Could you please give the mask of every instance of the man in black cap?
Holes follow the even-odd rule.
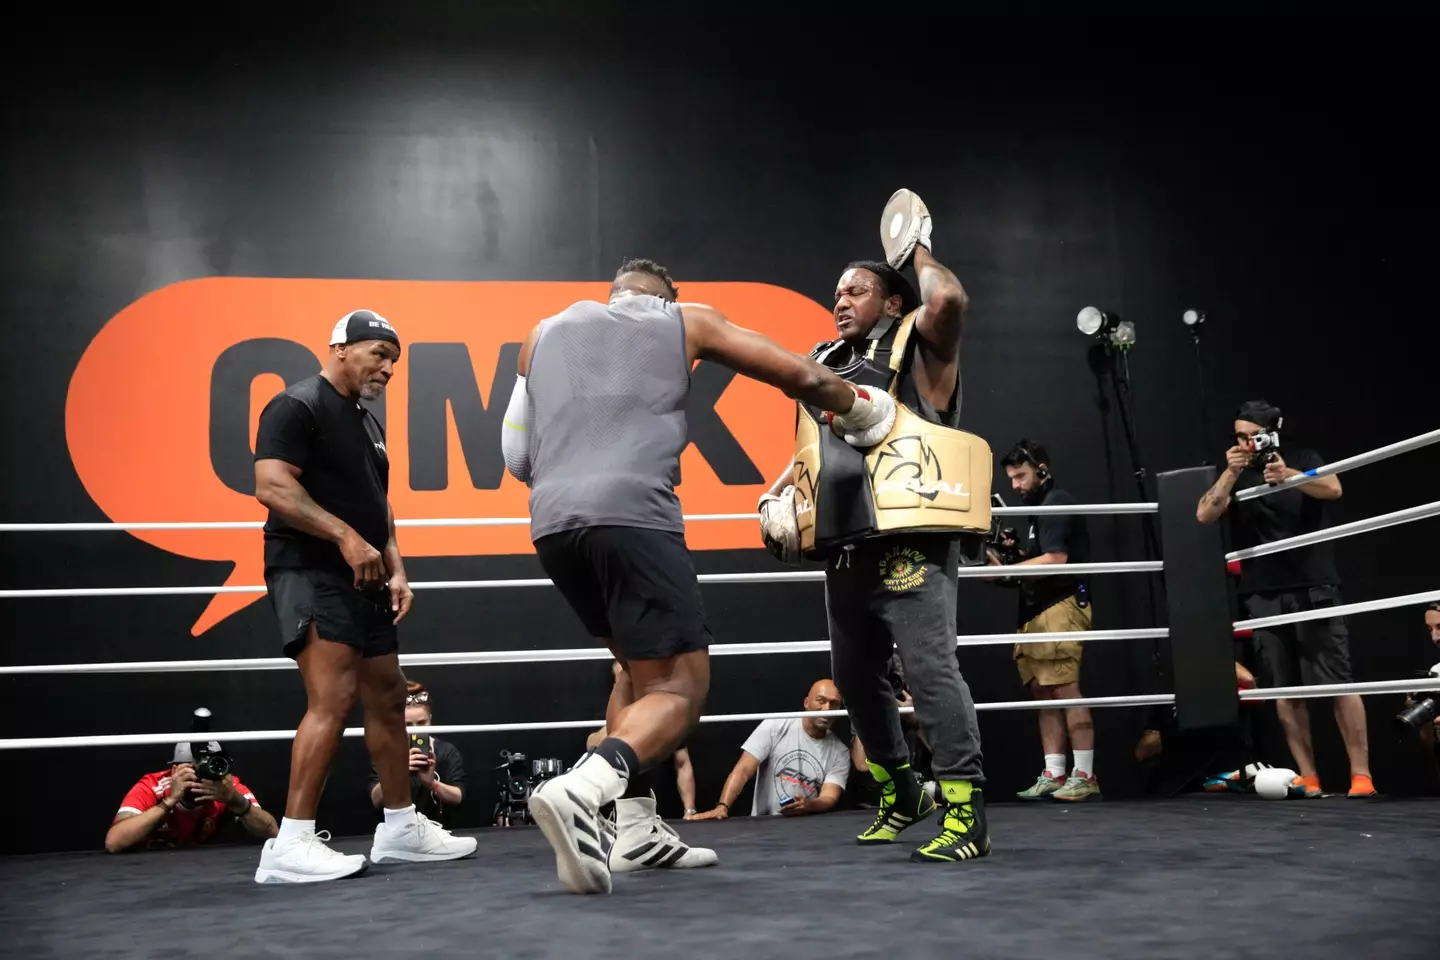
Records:
[[[398,335],[386,319],[369,310],[355,310],[341,318],[332,331],[329,354],[319,374],[291,386],[271,400],[261,414],[255,450],[257,499],[270,510],[265,529],[265,576],[271,605],[278,618],[284,652],[297,660],[307,693],[308,710],[295,735],[286,810],[276,838],[265,843],[255,881],[263,883],[314,882],[354,875],[367,867],[364,855],[343,856],[327,847],[315,830],[316,808],[347,718],[358,695],[364,706],[366,743],[380,780],[385,818],[376,831],[370,858],[376,862],[451,860],[472,854],[477,841],[455,837],[416,810],[410,795],[408,739],[404,719],[406,681],[399,667],[397,626],[414,601],[397,544],[388,495],[389,466],[382,426],[359,401],[380,398],[402,353]]]
[[[1233,446],[1226,453],[1226,469],[1197,505],[1197,520],[1209,524],[1229,515],[1234,543],[1238,550],[1328,528],[1327,502],[1340,499],[1343,491],[1338,476],[1330,475],[1270,495],[1244,500],[1234,499],[1234,491],[1268,484],[1275,485],[1322,467],[1325,461],[1311,449],[1280,446],[1281,411],[1266,401],[1254,400],[1243,403],[1235,414]],[[1334,607],[1342,603],[1332,543],[1327,542],[1242,560],[1238,592],[1247,619]],[[1335,617],[1252,631],[1251,645],[1262,687],[1346,683],[1352,680],[1347,627],[1343,618]],[[1369,769],[1365,710],[1359,695],[1335,697],[1333,711],[1347,751],[1351,775],[1349,797],[1368,797],[1376,793]],[[1277,713],[1299,774],[1290,785],[1296,796],[1319,797],[1322,793],[1313,753],[1306,700],[1276,700]]]

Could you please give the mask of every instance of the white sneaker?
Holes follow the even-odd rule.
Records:
[[[592,754],[569,772],[544,781],[529,798],[528,805],[531,814],[555,852],[558,878],[567,890],[579,894],[609,893],[612,888],[610,871],[607,865],[605,831],[598,813],[600,807],[624,792],[624,782],[607,761]]]
[[[265,840],[255,878],[256,883],[304,883],[328,881],[360,874],[369,866],[364,855],[344,855],[328,847],[325,842],[332,838],[328,831],[307,832],[284,841],[274,838]]]
[[[612,873],[622,873],[654,868],[686,869],[712,866],[718,862],[718,857],[712,849],[692,848],[681,841],[676,832],[657,815],[655,798],[649,797],[615,800],[616,815],[615,838],[609,852],[609,866]]]
[[[472,855],[478,845],[474,837],[457,838],[440,825],[417,811],[413,820],[396,828],[383,821],[377,825],[370,855],[372,863],[403,862],[430,862],[460,859]]]

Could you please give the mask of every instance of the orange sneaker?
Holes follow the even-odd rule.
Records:
[[[1377,791],[1371,777],[1366,775],[1353,775],[1348,797],[1354,798],[1365,798],[1377,796]]]
[[[1318,776],[1303,777],[1298,775],[1290,782],[1290,790],[1293,795],[1304,798],[1319,798],[1322,794]]]

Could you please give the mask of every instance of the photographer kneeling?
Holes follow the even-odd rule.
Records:
[[[1420,744],[1429,749],[1432,779],[1440,779],[1440,689],[1433,691],[1411,693],[1406,696],[1405,705],[1396,718],[1397,725],[1403,729],[1412,731],[1418,736]],[[1425,610],[1424,619],[1432,643],[1440,649],[1440,603],[1431,603]],[[1436,663],[1426,674],[1436,679],[1436,685],[1440,688],[1440,663]]]
[[[145,775],[127,793],[109,828],[105,842],[106,852],[115,853],[134,848],[163,849],[202,844],[218,834],[222,826],[238,821],[250,835],[264,840],[278,835],[275,818],[263,810],[248,787],[229,774],[229,761],[217,743],[210,743],[197,759],[190,743],[176,743],[170,768]]]
[[[436,737],[410,734],[409,765],[412,800],[418,812],[448,827],[455,811],[463,802],[465,777],[463,760],[459,750],[451,743]],[[407,727],[431,726],[433,719],[429,692],[421,683],[407,680],[405,707],[405,723]],[[383,800],[379,777],[372,764],[372,771],[369,792],[372,805],[378,810],[382,808]]]
[[[1046,767],[1034,785],[1016,795],[1023,800],[1084,801],[1101,796],[1094,770],[1094,726],[1088,706],[1038,710]],[[1086,582],[1076,576],[1059,573],[1055,576],[1018,578],[1020,634],[1084,632],[1091,628],[1092,614]],[[1022,681],[1037,700],[1081,698],[1079,678],[1083,645],[1076,641],[1016,643],[1013,655]],[[1040,514],[1032,519],[1023,551],[1007,559],[1019,566],[1089,562],[1089,535],[1083,516]],[[1001,461],[1013,488],[1029,506],[1058,506],[1078,503],[1072,495],[1058,487],[1051,475],[1048,455],[1043,446],[1021,439]],[[1067,731],[1075,762],[1068,778],[1065,767]],[[990,565],[1002,565],[1007,561],[992,551],[989,558]]]

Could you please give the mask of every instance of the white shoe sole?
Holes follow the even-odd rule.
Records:
[[[477,845],[472,841],[470,847],[463,851],[448,853],[428,853],[373,847],[370,852],[370,861],[377,864],[403,862],[439,862],[463,859],[472,855],[476,852]]]
[[[529,798],[528,808],[556,855],[558,877],[562,885],[573,894],[610,894],[612,887],[610,871],[581,853],[570,834],[570,829],[559,806],[550,802],[543,793],[535,793]]]
[[[364,873],[370,864],[362,859],[358,867],[341,872],[321,875],[292,873],[287,871],[262,868],[256,869],[255,882],[261,884],[283,884],[324,882],[358,876]]]

